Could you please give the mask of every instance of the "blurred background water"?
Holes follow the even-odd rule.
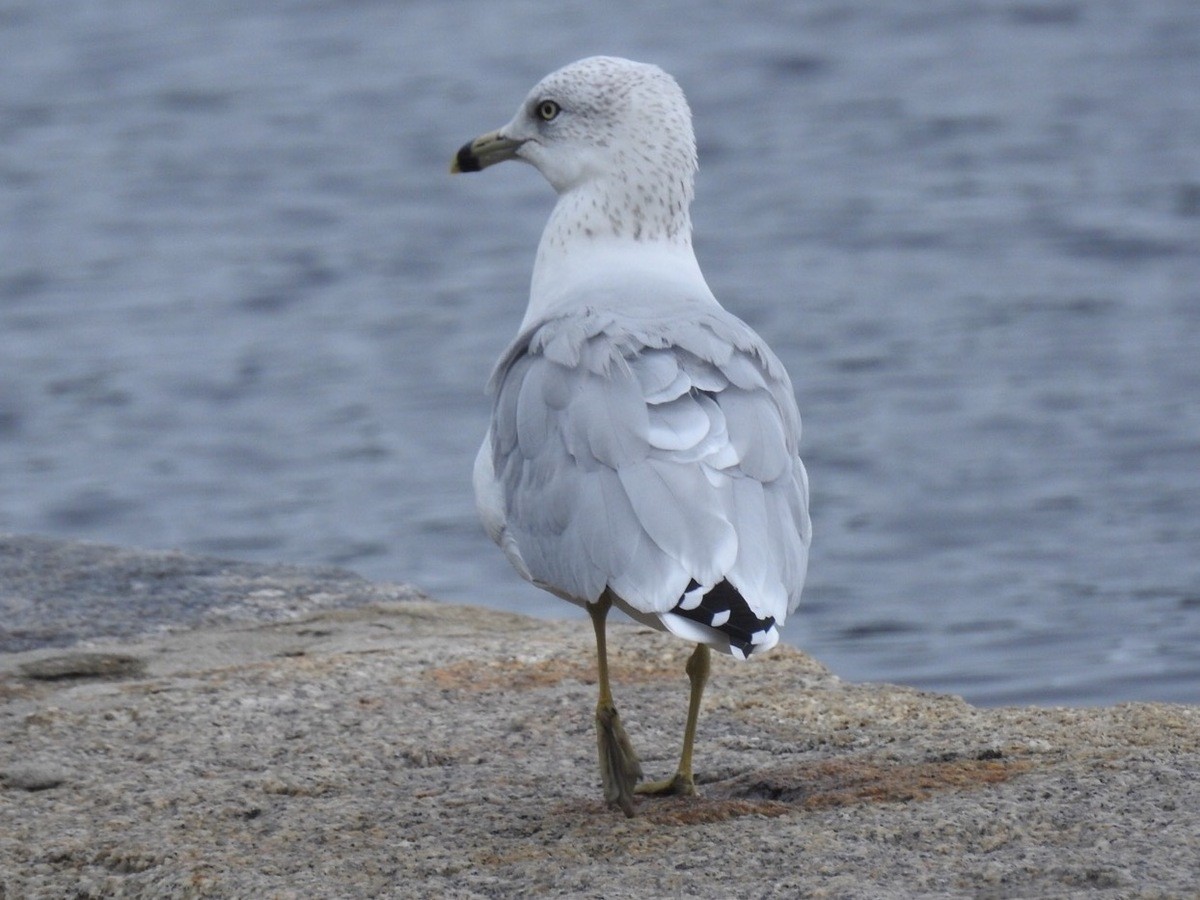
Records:
[[[523,313],[533,253],[553,195],[533,170],[518,165],[451,180],[447,162],[462,141],[507,121],[531,84],[558,65],[599,51],[656,62],[678,77],[693,105],[702,161],[694,216],[698,257],[718,298],[767,337],[793,374],[804,420],[816,534],[804,603],[786,633],[846,678],[895,681],[962,694],[977,703],[1106,703],[1129,699],[1198,700],[1200,653],[1200,8],[1193,0],[998,0],[559,4],[380,0],[236,3],[231,0],[6,0],[0,8],[0,529],[271,561],[338,563],[375,579],[412,581],[440,597],[557,617],[581,614],[519,581],[476,523],[469,470],[489,409],[481,386]]]

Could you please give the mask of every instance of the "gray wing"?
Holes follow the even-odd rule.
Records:
[[[748,326],[721,310],[697,314],[693,308],[688,315],[646,320],[592,313],[550,320],[521,335],[501,360],[493,376],[492,462],[507,530],[532,580],[558,593],[584,603],[596,600],[607,586],[641,613],[668,613],[688,590],[729,580],[758,618],[782,621],[798,601],[805,574],[810,533],[807,478],[798,454],[800,421],[790,383],[780,363]]]

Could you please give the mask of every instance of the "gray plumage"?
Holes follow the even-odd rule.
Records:
[[[573,602],[593,602],[610,587],[631,614],[652,624],[677,605],[691,581],[708,588],[727,578],[758,617],[781,623],[798,602],[805,573],[809,532],[807,478],[798,454],[800,422],[789,379],[776,357],[747,325],[720,309],[659,309],[656,319],[593,311],[554,318],[523,332],[500,359],[490,385],[496,396],[490,438],[483,450],[503,500],[502,533],[493,533],[525,578]],[[722,651],[731,649],[717,632],[706,641]]]

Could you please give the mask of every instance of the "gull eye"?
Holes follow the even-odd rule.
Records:
[[[547,122],[551,121],[557,117],[561,110],[559,104],[552,100],[542,100],[537,106],[536,110],[538,117],[542,120]]]

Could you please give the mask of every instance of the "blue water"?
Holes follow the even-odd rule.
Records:
[[[1200,698],[1200,4],[1178,2],[838,2],[718,4],[408,2],[192,3],[181,0],[7,0],[0,10],[0,529],[263,560],[338,563],[373,578],[411,581],[443,598],[549,615],[579,614],[521,582],[480,530],[470,494],[470,464],[488,415],[482,384],[522,314],[532,256],[553,196],[533,170],[514,166],[452,180],[448,159],[465,139],[506,122],[530,85],[553,67],[598,51],[657,62],[677,76],[693,103],[702,164],[694,213],[697,253],[717,297],[765,335],[792,372],[803,416],[816,531],[806,598],[786,634],[848,679],[894,681],[959,693],[976,702],[1090,703]]]

